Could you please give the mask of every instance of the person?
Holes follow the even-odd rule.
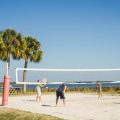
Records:
[[[99,98],[102,97],[102,83],[98,81],[97,83],[98,95]]]
[[[41,87],[45,86],[46,85],[45,81],[43,84],[37,84],[36,89],[37,92],[36,101],[40,102],[41,100]],[[40,82],[38,79],[37,82]]]
[[[57,107],[59,96],[61,100],[62,98],[63,100],[63,104],[65,107],[65,97],[66,85],[67,84],[63,83],[57,88],[56,93],[56,105]]]

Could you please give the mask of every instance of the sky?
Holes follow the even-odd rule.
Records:
[[[120,53],[119,55],[120,47],[120,1],[118,0],[18,0],[0,0],[0,30],[4,30],[8,28],[14,29],[18,32],[20,32],[25,36],[30,35],[36,38],[40,41],[43,54],[43,58],[41,62],[36,64],[37,63],[29,63],[28,67],[31,68],[120,68]],[[19,67],[23,67],[25,61],[21,60],[19,61],[15,60],[11,60],[11,72],[14,72],[13,68]],[[6,69],[6,63],[0,62],[0,74],[5,73]]]

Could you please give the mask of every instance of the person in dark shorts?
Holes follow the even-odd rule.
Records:
[[[63,99],[63,104],[65,107],[65,94],[64,96],[66,88],[66,84],[64,83],[63,83],[57,88],[56,93],[56,107],[58,103],[58,99],[60,99],[58,98]]]

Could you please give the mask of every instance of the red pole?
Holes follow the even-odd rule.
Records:
[[[3,91],[2,100],[2,104],[3,106],[8,104],[8,101],[9,91],[10,77],[9,75],[5,75],[4,78]]]

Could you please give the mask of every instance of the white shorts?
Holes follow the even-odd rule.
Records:
[[[40,95],[41,97],[41,93],[37,93],[38,98]]]

